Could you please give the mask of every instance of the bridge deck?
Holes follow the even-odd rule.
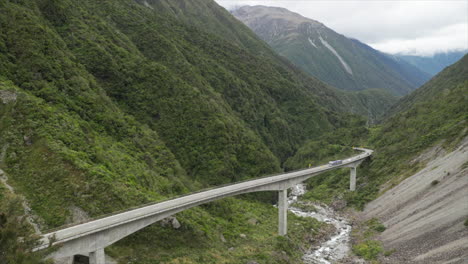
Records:
[[[181,209],[186,209],[221,198],[254,191],[260,188],[287,181],[293,179],[314,175],[338,168],[347,167],[363,160],[371,155],[373,151],[368,149],[358,148],[354,149],[365,152],[344,160],[342,164],[334,166],[324,165],[307,169],[247,181],[191,194],[181,197],[145,206],[87,222],[68,227],[42,235],[42,245],[35,249],[37,250],[42,249],[48,246],[50,237],[54,237],[54,244],[58,244],[117,226],[121,225],[154,215],[176,210]]]

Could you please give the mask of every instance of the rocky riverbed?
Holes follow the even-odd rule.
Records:
[[[337,231],[329,239],[317,247],[312,247],[304,254],[303,259],[304,263],[309,264],[324,264],[333,263],[347,256],[350,249],[349,243],[350,239],[351,227],[347,220],[343,217],[338,215],[333,209],[324,205],[314,203],[315,210],[308,210],[293,206],[305,202],[298,201],[298,198],[306,192],[305,184],[300,184],[295,186],[288,198],[289,205],[289,210],[296,215],[304,217],[312,217],[318,220],[333,225]]]

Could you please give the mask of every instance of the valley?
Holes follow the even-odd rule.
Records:
[[[127,263],[150,264],[230,263],[243,264],[338,263],[462,263],[466,259],[467,171],[468,55],[460,54],[419,58],[390,55],[372,48],[365,43],[338,33],[320,22],[282,8],[259,6],[228,10],[213,0],[118,0],[114,1],[68,0],[4,0],[0,5],[0,264],[52,264],[51,256],[73,248],[72,230],[79,230],[74,235],[86,237],[85,249],[67,252],[64,263]],[[118,226],[129,227],[134,219],[142,220],[139,227],[116,238]],[[184,200],[185,208],[171,203]],[[353,186],[350,190],[353,172],[357,176]],[[375,151],[357,152],[356,147]]]

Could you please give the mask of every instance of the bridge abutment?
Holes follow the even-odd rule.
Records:
[[[287,189],[285,189],[279,191],[278,203],[279,217],[279,223],[278,221],[279,226],[279,230],[278,232],[280,236],[283,236],[287,234],[287,211],[288,207],[287,194]]]

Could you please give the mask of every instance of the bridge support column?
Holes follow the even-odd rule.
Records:
[[[350,178],[350,191],[355,191],[356,187],[356,173],[357,167],[351,167]]]
[[[89,263],[92,264],[105,264],[105,255],[103,247],[102,249],[99,249],[94,252],[90,252],[89,255]]]
[[[283,236],[287,234],[287,211],[288,207],[287,194],[287,189],[283,190],[280,190],[279,193],[278,201],[279,219],[279,236]]]

